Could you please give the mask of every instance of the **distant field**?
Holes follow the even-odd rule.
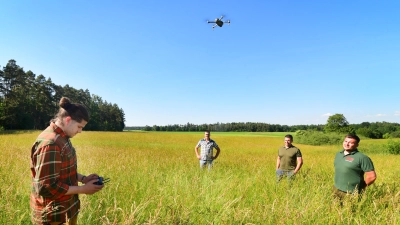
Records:
[[[286,134],[289,134],[294,135],[294,132],[212,132],[212,135],[215,136],[234,136],[238,137],[243,136],[254,136],[273,137],[279,137],[283,138]],[[156,132],[159,133],[177,133],[181,134],[198,135],[204,135],[204,132]],[[124,131],[127,132],[147,132],[145,131],[133,130],[131,131]]]
[[[79,172],[84,174],[97,173],[112,179],[101,192],[94,195],[81,195],[82,207],[78,220],[78,224],[268,224],[400,224],[400,189],[398,183],[400,176],[400,156],[378,154],[386,140],[361,140],[360,150],[366,149],[374,153],[368,153],[374,162],[377,172],[378,178],[375,184],[369,188],[365,196],[357,203],[345,202],[343,207],[338,206],[331,197],[333,181],[333,159],[340,146],[317,146],[297,145],[302,151],[305,163],[292,188],[288,188],[286,181],[275,185],[275,167],[277,150],[283,143],[283,138],[286,133],[257,133],[239,132],[225,133],[213,132],[211,138],[218,143],[222,150],[211,173],[206,170],[200,171],[194,152],[194,148],[199,139],[203,138],[203,132],[133,132],[84,132],[71,140],[77,151]],[[1,156],[0,167],[0,224],[30,224],[29,198],[30,186],[29,156],[31,146],[39,132],[19,132],[14,134],[0,135]]]

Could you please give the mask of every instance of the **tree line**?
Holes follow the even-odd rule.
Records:
[[[276,124],[272,124],[257,122],[233,122],[231,123],[222,123],[206,124],[202,124],[198,125],[190,123],[180,125],[180,124],[161,126],[157,125],[140,127],[127,127],[126,130],[138,130],[138,129],[146,131],[167,131],[190,132],[203,131],[207,130],[219,132],[294,132],[297,130],[307,130],[309,129],[318,131],[322,131],[325,125],[292,125],[294,126]]]
[[[23,68],[17,65],[15,60],[11,59],[3,69],[0,69],[0,129],[5,130],[19,130],[44,129],[49,125],[50,121],[58,111],[59,107],[58,103],[63,96],[67,97],[73,102],[85,105],[89,112],[90,116],[90,122],[85,126],[85,130],[100,131],[122,131],[125,126],[125,115],[123,109],[118,107],[118,105],[110,103],[104,100],[99,96],[90,93],[89,90],[76,89],[67,85],[63,86],[54,84],[51,79],[41,75],[36,76],[31,70],[25,72]]]
[[[360,124],[350,124],[344,116],[343,114],[336,114],[329,117],[326,124],[312,125],[286,125],[262,123],[250,122],[217,123],[211,124],[202,124],[198,125],[190,123],[184,124],[178,124],[162,126],[157,125],[140,127],[126,127],[125,130],[163,131],[182,132],[196,132],[208,130],[216,132],[296,132],[303,135],[306,131],[343,134],[346,133],[354,133],[369,138],[379,139],[382,138],[400,138],[400,123],[380,122],[363,122]]]

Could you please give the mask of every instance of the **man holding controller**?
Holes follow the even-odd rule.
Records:
[[[77,217],[80,207],[80,202],[78,194],[93,194],[101,190],[105,185],[94,184],[100,180],[98,174],[83,175],[77,172],[77,159],[76,152],[69,139],[82,131],[89,119],[89,115],[85,107],[81,104],[71,103],[68,98],[64,97],[59,102],[60,107],[59,111],[48,127],[40,134],[33,145],[31,153],[32,192],[30,198],[30,204],[32,211],[32,222],[35,224],[58,225],[62,224],[75,225],[77,222]],[[78,187],[78,181],[85,185],[79,186]]]

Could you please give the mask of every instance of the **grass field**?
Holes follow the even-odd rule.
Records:
[[[359,150],[367,149],[375,165],[378,177],[376,183],[367,189],[367,192],[359,202],[350,200],[339,206],[331,196],[333,181],[333,159],[340,146],[318,146],[296,145],[303,153],[304,165],[293,186],[289,188],[287,182],[275,183],[275,169],[277,150],[283,143],[284,133],[212,133],[211,138],[215,140],[221,148],[221,154],[211,171],[201,170],[193,149],[204,133],[130,132],[115,133],[107,132],[83,132],[71,140],[77,151],[79,172],[83,174],[97,173],[112,179],[102,191],[93,195],[81,195],[81,212],[78,220],[78,224],[267,224],[400,224],[400,189],[398,184],[400,176],[400,156],[380,154],[380,146],[384,145],[384,140],[361,140]],[[31,177],[29,167],[31,146],[39,133],[35,131],[10,134],[0,134],[1,157],[0,166],[0,224],[30,224],[29,196],[31,185]]]

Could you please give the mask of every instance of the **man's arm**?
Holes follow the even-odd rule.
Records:
[[[217,150],[215,157],[212,158],[215,159],[219,156],[220,152],[220,148],[218,147],[214,148]]]
[[[104,185],[105,184],[101,185],[92,184],[98,181],[98,179],[94,180],[92,180],[86,183],[85,185],[81,186],[69,186],[68,190],[65,194],[65,195],[84,194],[93,194],[101,190],[104,186]]]
[[[63,196],[68,191],[69,185],[65,184],[60,181],[59,176],[62,166],[62,161],[60,153],[61,151],[59,147],[55,144],[47,145],[35,150],[33,155],[31,156],[32,160],[32,167],[35,171],[34,183],[35,191],[37,194],[47,198],[57,199]],[[31,147],[35,149],[35,146]]]
[[[280,166],[280,157],[279,156],[277,157],[276,170],[278,170]]]
[[[198,150],[199,146],[197,145],[195,148],[196,157],[199,159],[201,159],[201,155],[200,157],[199,152]]]
[[[367,185],[368,186],[372,184],[373,184],[376,179],[376,174],[374,170],[371,170],[373,171],[365,172],[365,181]]]
[[[55,199],[62,197],[63,195],[82,194],[92,194],[102,189],[104,185],[98,185],[92,184],[99,179],[91,179],[96,175],[89,175],[89,178],[84,178],[83,180],[87,182],[90,185],[78,186],[70,186],[66,184],[61,182],[59,178],[60,171],[62,167],[62,161],[58,145],[49,145],[43,147],[36,152],[42,154],[42,157],[35,157],[34,165],[38,165],[35,180],[38,180],[35,183],[35,189],[38,194],[48,198]],[[77,176],[78,180],[82,180],[82,175],[78,173]],[[46,171],[54,171],[51,173]]]
[[[299,171],[303,164],[303,162],[302,157],[297,157],[297,165],[294,171],[294,175],[295,174]]]

